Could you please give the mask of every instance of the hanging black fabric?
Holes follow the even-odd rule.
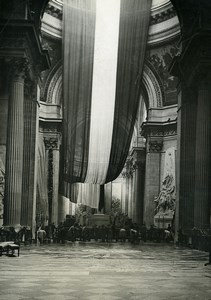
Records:
[[[89,185],[91,176],[86,180],[88,162],[90,141],[90,121],[93,84],[93,70],[95,46],[96,6],[95,0],[64,0],[63,24],[63,138],[62,171],[63,195],[71,199],[71,195],[70,188],[72,183],[86,181]],[[134,127],[135,118],[137,113],[140,94],[140,86],[149,26],[151,0],[121,0],[117,61],[116,80],[116,92],[114,87],[115,102],[112,140],[110,137],[110,156],[107,161],[107,174],[101,177],[100,182],[97,177],[93,182],[102,184],[114,180],[120,173],[124,165],[128,153]],[[101,146],[106,140],[101,139]],[[96,146],[100,140],[95,140]],[[97,167],[101,166],[101,162],[99,162]],[[102,207],[102,200],[100,206]]]
[[[117,69],[116,97],[115,104],[114,125],[110,158],[106,181],[107,182],[114,180],[119,175],[123,168],[127,157],[133,132],[135,120],[138,108],[140,96],[140,85],[142,77],[142,73],[148,34],[150,14],[151,2],[150,0],[121,0],[120,24],[119,37],[118,62]]]
[[[95,0],[64,0],[63,13],[63,132],[62,171],[63,193],[66,197],[70,197],[70,184],[74,182],[83,182],[86,174],[88,155],[89,136],[92,81],[94,46],[95,24]]]

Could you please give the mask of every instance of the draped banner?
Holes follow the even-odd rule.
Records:
[[[143,66],[148,33],[150,14],[151,0],[64,0],[63,13],[63,141],[62,170],[63,194],[71,199],[70,194],[71,184],[75,182],[85,183],[83,188],[77,188],[77,197],[80,190],[84,188],[86,192],[81,194],[85,195],[92,184],[102,185],[115,179],[120,173],[124,165],[129,149],[139,102]]]

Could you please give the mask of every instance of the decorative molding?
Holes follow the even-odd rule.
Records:
[[[143,73],[143,77],[142,81],[145,89],[147,93],[148,99],[149,107],[153,107],[157,108],[158,107],[162,107],[162,105],[164,101],[164,93],[162,88],[162,84],[159,79],[158,76],[155,75],[156,73],[151,64],[147,61],[146,60],[144,67]]]
[[[45,10],[45,14],[46,13],[52,16],[53,17],[58,18],[56,19],[62,20],[62,10],[49,3],[46,8]]]
[[[56,137],[44,137],[44,142],[46,150],[47,149],[58,149],[59,145],[59,139]]]
[[[47,122],[40,120],[39,128],[39,132],[50,136],[52,134],[57,135],[61,135],[61,122]]]
[[[26,75],[29,71],[29,60],[27,58],[23,58],[24,57],[20,58],[15,58],[11,59],[10,63],[11,71],[11,75],[13,79],[25,79],[26,77]]]
[[[146,122],[142,124],[141,129],[141,133],[145,138],[150,137],[164,137],[173,136],[177,135],[177,124],[176,120],[172,121],[163,123],[149,122],[151,123]]]
[[[147,144],[148,148],[148,152],[161,152],[161,151],[163,147],[163,141],[154,141],[150,140],[150,142],[149,140]]]
[[[50,66],[50,62],[49,57],[47,51],[43,50],[40,37],[34,27],[33,23],[20,22],[20,24],[14,21],[10,21],[5,30],[5,34],[1,41],[0,58],[5,57],[8,61],[12,58],[19,58],[23,57],[28,59],[28,62],[30,66],[31,71],[32,71],[30,75],[37,76],[39,75],[41,71],[46,69]],[[1,23],[0,26],[1,29]]]
[[[47,80],[45,87],[44,98],[45,98],[47,103],[57,104],[61,104],[62,92],[62,63],[60,60],[53,68],[50,73]]]
[[[160,23],[161,23],[174,17],[177,15],[175,10],[174,7],[170,7],[169,9],[163,11],[151,16],[150,21],[150,25],[154,25]]]

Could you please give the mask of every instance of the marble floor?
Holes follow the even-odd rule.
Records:
[[[74,299],[89,300],[109,300],[128,299],[148,300],[195,299],[206,300],[211,299],[211,266],[204,266],[204,263],[208,261],[208,253],[182,248],[176,248],[172,245],[154,244],[149,243],[137,245],[114,243],[110,244],[102,243],[84,243],[76,242],[63,245],[56,245],[52,244],[40,246],[21,246],[20,257],[8,257],[4,255],[0,258],[0,300],[70,300]]]

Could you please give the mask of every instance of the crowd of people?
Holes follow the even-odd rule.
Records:
[[[66,221],[56,226],[52,224],[46,227],[40,226],[37,230],[37,239],[41,244],[45,242],[64,243],[67,241],[75,242],[76,241],[80,241],[87,242],[92,240],[96,241],[105,242],[129,242],[138,244],[141,240],[144,242],[148,241],[152,241],[159,242],[164,241],[168,242],[173,241],[173,233],[170,225],[165,229],[156,228],[153,224],[149,229],[143,224],[142,226],[138,226],[135,222],[128,225],[120,227],[113,224],[103,225],[83,226],[77,222],[70,224],[66,224]]]
[[[165,229],[157,228],[153,225],[148,229],[143,223],[142,227],[135,223],[126,224],[123,226],[118,226],[114,224],[110,224],[97,226],[98,225],[88,226],[79,224],[73,217],[72,220],[64,221],[57,226],[53,223],[46,226],[42,225],[37,226],[34,239],[32,235],[30,228],[24,227],[17,231],[13,227],[7,228],[2,227],[0,230],[0,241],[13,241],[17,243],[22,243],[29,244],[33,242],[41,244],[48,243],[64,243],[68,241],[73,242],[79,241],[84,242],[88,242],[92,240],[96,241],[109,243],[114,242],[121,242],[123,243],[128,242],[137,244],[141,241],[145,242],[148,241],[163,242],[161,241],[169,242],[173,240],[173,233],[170,225]]]

